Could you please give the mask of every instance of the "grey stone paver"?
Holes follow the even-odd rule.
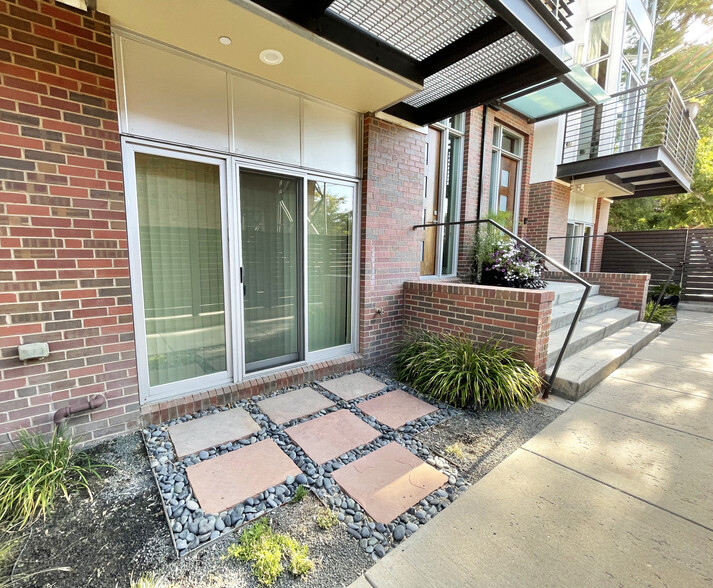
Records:
[[[258,424],[250,417],[249,413],[241,408],[237,407],[229,410],[207,415],[196,419],[170,426],[168,430],[178,458],[197,453],[202,450],[217,446],[249,436],[261,429]]]
[[[713,582],[713,482],[713,441],[705,437],[713,420],[713,385],[707,362],[713,353],[713,315],[680,312],[678,323],[662,334],[648,354],[637,355],[585,398],[574,405],[462,495],[454,504],[371,568],[364,576],[372,587],[411,586],[565,587],[674,586],[710,588]],[[661,364],[660,351],[674,352],[678,341],[698,341],[696,350],[687,345],[681,357]]]
[[[316,413],[324,409],[334,406],[333,402],[312,388],[306,387],[267,398],[258,402],[257,404],[261,411],[269,417],[276,424],[283,424],[292,420],[308,416]]]
[[[319,382],[320,385],[343,400],[349,401],[370,394],[378,392],[386,387],[384,383],[360,372],[344,376]]]

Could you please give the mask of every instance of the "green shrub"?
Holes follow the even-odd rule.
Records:
[[[647,303],[645,314],[646,321],[654,322],[663,325],[671,324],[676,321],[676,312],[675,308],[668,306],[658,306],[652,316],[652,313],[654,305],[653,301]]]
[[[394,365],[397,378],[435,399],[460,407],[470,406],[476,409],[492,410],[530,406],[543,383],[537,372],[518,356],[523,349],[516,347],[504,348],[491,341],[478,346],[461,335],[436,334],[425,331],[415,331],[408,334],[395,356]]]
[[[664,289],[665,284],[661,283],[650,287],[648,292],[650,300],[656,300]],[[674,283],[670,283],[666,289],[664,293],[664,297],[667,297],[681,294],[682,289],[680,285]]]
[[[300,543],[288,535],[275,533],[271,528],[267,518],[263,518],[244,530],[238,543],[234,543],[228,547],[228,557],[234,558],[244,562],[252,562],[252,571],[258,582],[264,585],[271,585],[277,580],[284,570],[283,559],[288,559],[290,573],[296,576],[303,576],[310,572],[314,569],[314,564],[309,558],[309,551],[307,546]]]
[[[84,489],[92,496],[88,483],[88,477],[92,475],[99,477],[98,469],[105,466],[98,466],[91,463],[87,455],[83,453],[74,453],[74,442],[60,430],[55,430],[49,442],[42,435],[32,435],[22,430],[19,435],[20,447],[14,450],[0,465],[0,521],[6,525],[19,525],[20,529],[40,516],[45,517],[51,510],[58,493],[70,502],[70,496],[76,489]]]
[[[337,514],[329,508],[323,507],[317,515],[316,522],[319,528],[323,530],[329,529],[338,524],[339,520]]]

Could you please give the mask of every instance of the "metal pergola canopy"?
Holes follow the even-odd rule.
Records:
[[[566,28],[567,22],[561,12],[553,13],[542,0],[252,0],[258,5],[375,64],[422,86],[422,90],[385,109],[388,113],[416,124],[424,125],[553,79],[570,71],[561,58],[563,45],[571,40]],[[567,6],[570,2],[555,4]]]

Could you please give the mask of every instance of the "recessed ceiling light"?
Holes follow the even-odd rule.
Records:
[[[262,51],[259,55],[259,59],[264,63],[270,65],[277,65],[283,62],[283,57],[282,53],[276,50],[271,49],[267,49]]]
[[[219,42],[223,45],[227,46],[231,44],[232,42],[231,38],[226,36],[220,36],[219,38]]]

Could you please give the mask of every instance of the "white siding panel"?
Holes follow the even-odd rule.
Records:
[[[128,39],[122,38],[122,60],[127,118],[125,128],[128,133],[188,145],[225,151],[229,149],[227,73],[221,70],[176,54]]]
[[[305,99],[303,103],[304,129],[304,143],[303,165],[307,167],[353,176],[357,176],[358,117],[354,114]]]
[[[232,81],[233,85],[233,128],[235,153],[268,160],[296,165],[300,165],[300,97],[244,78],[235,76]]]

